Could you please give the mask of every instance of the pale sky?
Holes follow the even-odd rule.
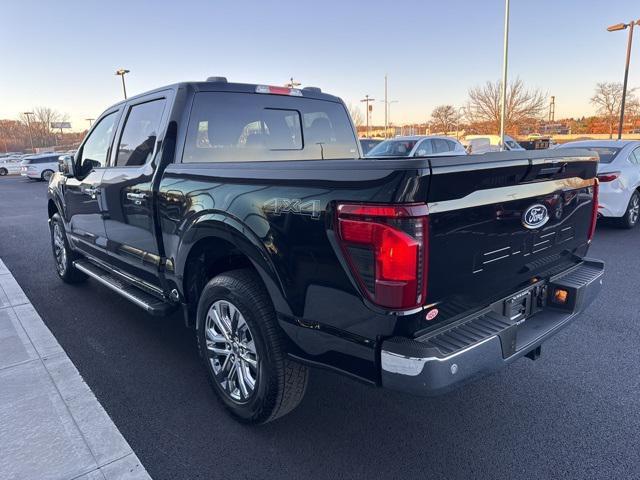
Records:
[[[86,128],[86,121],[123,97],[120,79],[113,74],[120,66],[132,71],[126,78],[129,95],[183,80],[202,80],[211,75],[223,75],[231,81],[282,85],[292,76],[304,86],[317,86],[354,104],[366,94],[377,99],[383,99],[385,72],[389,77],[389,98],[399,102],[392,105],[391,120],[395,123],[424,122],[437,104],[463,105],[468,88],[501,77],[504,0],[342,1],[337,0],[284,2],[244,1],[76,1],[3,0],[0,9],[0,118],[16,118],[19,112],[46,105],[69,115],[74,131]],[[593,114],[589,100],[598,81],[622,81],[628,31],[607,33],[606,26],[640,17],[639,0],[511,0],[509,78],[520,77],[527,85],[556,96],[556,118]],[[640,32],[638,28],[630,75],[629,86],[640,86]],[[383,123],[383,104],[375,103],[372,121]]]

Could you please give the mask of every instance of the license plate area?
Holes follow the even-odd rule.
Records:
[[[503,302],[503,315],[513,322],[517,325],[523,322],[531,315],[544,306],[544,300],[546,293],[546,287],[542,281],[515,294]]]

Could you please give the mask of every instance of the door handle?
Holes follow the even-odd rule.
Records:
[[[138,206],[142,205],[143,201],[147,198],[147,194],[143,193],[128,192],[126,195],[127,199],[132,200],[135,205]]]
[[[86,187],[82,189],[82,193],[83,193],[90,196],[93,199],[97,198],[96,197],[100,192],[97,188],[93,187]]]
[[[142,200],[147,198],[147,195],[144,193],[138,193],[128,192],[127,194],[127,198],[131,200]]]

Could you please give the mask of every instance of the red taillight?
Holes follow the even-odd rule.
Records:
[[[597,177],[594,182],[593,188],[592,209],[591,222],[588,236],[588,240],[590,243],[593,238],[595,231],[597,222],[598,214],[599,179]]]
[[[383,307],[394,309],[408,309],[417,307],[423,304],[426,296],[428,248],[428,213],[427,206],[423,204],[416,204],[392,206],[388,205],[369,205],[343,204],[338,206],[338,237],[349,265],[359,285],[373,303]]]
[[[600,174],[597,176],[598,180],[602,183],[606,183],[611,182],[615,180],[620,176],[620,172],[607,172],[609,173],[604,173]]]

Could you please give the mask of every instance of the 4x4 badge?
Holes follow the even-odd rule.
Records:
[[[522,223],[526,228],[531,229],[535,229],[540,227],[547,223],[549,219],[549,215],[548,210],[546,206],[541,204],[534,204],[525,211],[522,216]]]

